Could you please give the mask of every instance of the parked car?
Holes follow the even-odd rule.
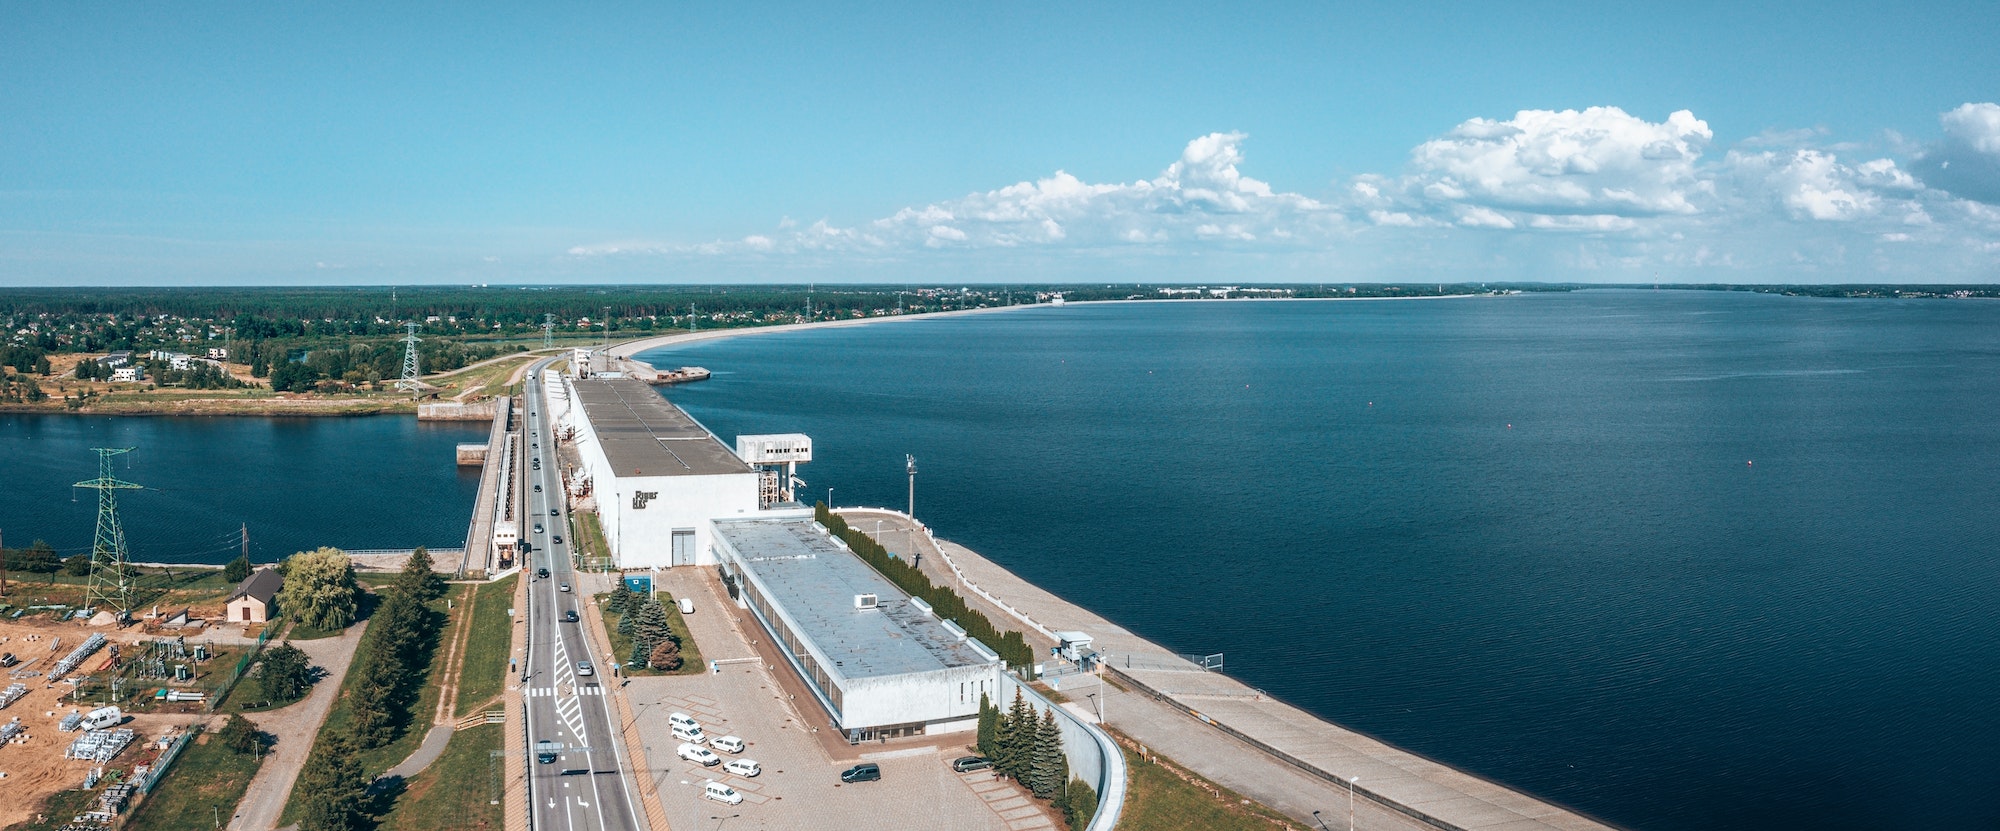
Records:
[[[84,716],[81,722],[81,727],[86,730],[101,730],[111,728],[123,723],[124,715],[118,706],[108,706],[91,711]]]
[[[882,775],[878,764],[872,763],[862,763],[854,766],[840,773],[840,782],[845,783],[854,783],[880,780]]]
[[[691,743],[682,743],[677,749],[677,755],[684,760],[698,763],[708,767],[720,764],[720,758],[707,749]]]
[[[572,609],[570,610],[566,610],[564,614],[564,621],[571,623],[579,622],[580,619],[578,613]]]
[[[576,665],[575,674],[579,676],[594,676],[594,670],[590,662],[586,661],[579,661]]]
[[[952,769],[956,772],[961,773],[989,769],[994,765],[990,759],[980,756],[965,756],[952,761]]]
[[[674,739],[698,745],[707,744],[707,737],[700,725],[692,726],[672,725],[670,729],[670,734]]]
[[[753,779],[761,773],[761,767],[755,760],[744,758],[738,758],[725,763],[723,769],[728,773]]]
[[[672,712],[667,718],[670,726],[683,727],[699,727],[700,725],[696,720],[684,713],[678,712]]]
[[[745,751],[745,741],[739,737],[731,735],[714,738],[709,744],[717,749],[734,754],[739,754]]]
[[[683,597],[677,599],[676,603],[680,612],[684,615],[694,614],[694,604],[692,598]]]
[[[741,794],[725,784],[711,780],[705,783],[703,793],[704,798],[732,805],[740,804],[744,798]]]

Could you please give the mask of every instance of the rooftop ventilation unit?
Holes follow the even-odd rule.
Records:
[[[940,623],[956,640],[963,641],[967,639],[967,633],[963,628],[954,622],[949,620],[945,620]]]
[[[879,605],[877,594],[858,594],[854,596],[854,607],[858,610],[870,610],[877,609]]]
[[[920,598],[912,596],[909,601],[911,605],[915,607],[922,613],[927,616],[933,615],[934,611],[932,605]]]

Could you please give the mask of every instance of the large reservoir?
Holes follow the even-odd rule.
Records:
[[[486,442],[488,424],[418,422],[408,415],[342,418],[128,417],[0,414],[0,459],[5,459],[4,487],[0,487],[0,528],[9,547],[25,547],[35,538],[45,539],[65,555],[90,551],[98,509],[96,490],[72,488],[72,484],[98,477],[96,447],[134,447],[135,451],[114,457],[113,477],[145,487],[116,493],[134,561],[223,563],[241,552],[240,533],[247,526],[252,557],[261,563],[324,545],[355,549],[463,546],[480,470],[454,467],[457,442]]]
[[[1594,291],[1492,298],[1375,302],[1096,304],[711,341],[649,354],[659,366],[706,365],[715,379],[667,393],[719,434],[800,431],[816,439],[807,492],[846,505],[905,505],[905,453],[917,457],[916,514],[938,530],[1052,590],[1183,653],[1224,653],[1228,673],[1333,720],[1633,829],[1992,827],[2000,823],[2000,725],[1989,714],[2000,679],[2000,476],[2000,305],[1977,301],[1832,300],[1721,292]]]

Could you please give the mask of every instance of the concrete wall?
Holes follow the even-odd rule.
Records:
[[[1128,773],[1122,752],[1110,737],[1100,729],[1077,718],[1010,674],[1002,674],[1002,697],[993,702],[1004,712],[1011,706],[1015,690],[1019,690],[1039,718],[1044,711],[1053,711],[1062,734],[1062,744],[1072,777],[1090,784],[1098,792],[1099,810],[1085,831],[1113,831],[1122,813],[1122,804],[1126,794]]]
[[[843,729],[864,728],[916,722],[955,721],[969,716],[976,719],[982,687],[991,697],[1000,689],[999,668],[996,664],[954,668],[902,675],[848,680],[845,684]]]
[[[754,473],[707,476],[622,477],[605,478],[600,471],[607,470],[600,452],[593,460],[599,468],[591,471],[599,503],[600,519],[618,567],[629,569],[672,566],[671,533],[678,528],[695,531],[695,565],[713,565],[718,561],[713,549],[714,535],[710,520],[744,518],[758,515],[758,476]],[[636,495],[651,494],[640,508]]]

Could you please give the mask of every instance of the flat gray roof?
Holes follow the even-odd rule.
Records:
[[[770,602],[782,608],[799,630],[796,634],[811,641],[834,665],[823,668],[846,679],[889,676],[992,663],[943,627],[938,619],[917,609],[908,596],[855,555],[835,543],[812,519],[717,520],[715,530],[739,556],[743,568],[754,575]],[[857,594],[876,594],[879,605],[875,610],[856,610],[853,601]]]
[[[627,379],[581,380],[574,382],[574,390],[616,476],[665,476],[751,473],[752,469],[706,429],[643,382]]]

